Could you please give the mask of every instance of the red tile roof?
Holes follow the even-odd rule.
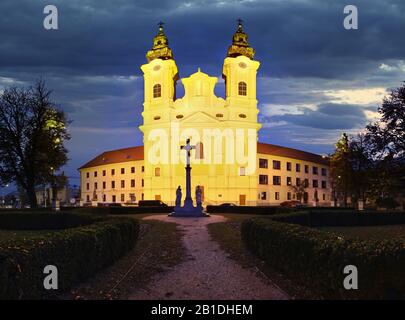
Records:
[[[327,165],[329,164],[329,159],[320,155],[308,152],[290,148],[269,144],[259,142],[257,146],[257,153],[266,154],[283,157],[293,158],[294,159],[317,163]]]
[[[80,169],[98,166],[103,165],[110,164],[140,160],[144,159],[144,146],[136,146],[138,147],[133,147],[115,150],[108,151],[104,152],[85,164],[78,169]]]
[[[80,169],[92,167],[109,164],[140,160],[144,159],[144,146],[137,146],[133,147],[115,150],[107,151],[99,155],[79,168]],[[257,152],[260,154],[265,154],[302,160],[321,164],[328,165],[329,160],[319,155],[295,149],[269,144],[259,142],[257,146]]]

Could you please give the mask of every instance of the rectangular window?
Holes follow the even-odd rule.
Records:
[[[292,178],[291,177],[287,177],[286,180],[286,182],[287,186],[291,186],[292,184]]]
[[[300,172],[301,170],[301,165],[298,163],[296,163],[296,172]]]
[[[130,193],[129,195],[130,201],[131,203],[135,203],[136,202],[136,198],[134,193]]]
[[[97,186],[98,186],[96,181],[94,184],[94,190],[97,190]]]
[[[131,188],[134,188],[135,186],[135,179],[131,179]]]
[[[115,174],[115,169],[111,169],[111,175],[114,176]]]
[[[125,174],[125,168],[121,168],[121,174]]]
[[[116,195],[113,195],[112,198],[112,202],[115,203],[116,201]]]
[[[121,180],[121,188],[125,188],[125,180]]]
[[[273,169],[278,170],[282,169],[281,168],[281,162],[276,160],[273,160]]]
[[[131,167],[131,173],[135,173],[135,167]]]
[[[86,173],[86,178],[89,178],[89,172]]]
[[[318,175],[318,167],[314,166],[313,166],[312,170],[313,168],[312,172],[314,175]]]
[[[89,202],[90,200],[90,196],[88,194],[86,197],[86,201]]]
[[[106,170],[103,170],[102,173],[103,176],[106,176]]]
[[[121,202],[125,202],[125,194],[121,194]]]
[[[246,167],[240,167],[239,170],[239,175],[241,176],[245,176],[246,175],[245,168]]]
[[[261,159],[260,157],[259,162],[259,168],[268,168],[268,160],[266,159]]]
[[[89,190],[90,189],[89,184],[90,183],[86,183],[86,189]]]
[[[279,192],[275,192],[275,200],[280,200],[280,197]]]
[[[144,172],[144,166],[141,167],[141,172]]]
[[[318,186],[318,180],[314,179],[313,182],[312,186],[313,184],[313,188],[317,188]]]
[[[322,187],[323,189],[327,188],[327,182],[323,180],[322,183],[321,181]]]
[[[287,192],[287,200],[291,200],[291,192]]]
[[[266,175],[259,175],[259,184],[263,185],[267,185],[268,183],[268,176]]]
[[[301,179],[300,178],[296,178],[296,186],[300,186],[301,184]]]
[[[97,171],[94,172],[94,177],[97,177]]]
[[[107,195],[103,194],[103,202],[106,202],[106,196]]]
[[[321,168],[321,172],[322,176],[326,176],[327,174],[327,169],[325,168]]]
[[[160,175],[160,168],[158,167],[156,168],[155,169],[155,176],[159,177]]]
[[[291,162],[287,162],[286,165],[286,167],[287,171],[291,171],[292,170],[291,167],[292,166]]]
[[[106,183],[107,182],[103,181],[103,189],[106,189]]]
[[[308,165],[304,165],[304,171],[305,173],[309,173],[309,166]]]
[[[326,195],[324,194],[322,196],[324,202],[326,199]]]
[[[273,185],[281,185],[281,176],[273,176]]]
[[[304,179],[304,186],[305,188],[309,187],[309,180],[308,179]]]
[[[266,192],[261,192],[260,200],[261,199],[262,200],[266,200],[267,196]]]
[[[144,179],[142,179],[141,182],[141,186],[144,187]]]
[[[111,181],[111,188],[114,189],[115,187],[115,181]]]

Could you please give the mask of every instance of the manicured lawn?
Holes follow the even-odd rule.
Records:
[[[405,225],[387,225],[385,226],[370,226],[358,227],[360,226],[352,227],[322,227],[318,228],[319,230],[331,232],[338,234],[346,238],[354,238],[364,240],[375,240],[379,241],[384,240],[400,240],[405,242]]]

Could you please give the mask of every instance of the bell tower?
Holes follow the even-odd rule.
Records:
[[[235,106],[255,109],[257,105],[256,92],[256,77],[257,71],[260,65],[258,61],[253,60],[255,50],[248,44],[248,37],[243,29],[242,20],[238,18],[238,24],[237,29],[232,38],[232,43],[229,47],[223,66],[223,77],[225,81],[226,95],[226,99],[230,108]]]
[[[167,37],[164,32],[162,22],[160,22],[158,32],[153,41],[153,48],[147,52],[146,56],[148,63],[141,66],[144,76],[144,111],[155,108],[167,107],[172,104],[176,97],[176,83],[178,79],[178,71]]]
[[[153,151],[154,141],[152,137],[158,132],[164,131],[168,134],[170,133],[171,116],[176,96],[176,83],[178,79],[178,71],[168,39],[163,29],[163,23],[160,21],[158,32],[153,40],[153,47],[146,53],[147,63],[141,66],[144,77],[144,99],[142,116],[143,118],[143,123],[139,128],[143,133],[144,139],[144,195],[145,199],[162,199],[164,195],[169,194],[170,183],[171,169],[170,164],[161,164],[155,163],[155,159],[150,154],[156,155]],[[169,149],[160,156],[170,156]],[[167,147],[167,142],[162,144]]]

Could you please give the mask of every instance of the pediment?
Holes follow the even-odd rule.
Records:
[[[220,121],[214,117],[204,112],[198,111],[200,112],[196,112],[187,116],[180,121],[183,123],[205,123],[209,122],[214,123],[219,123]]]

